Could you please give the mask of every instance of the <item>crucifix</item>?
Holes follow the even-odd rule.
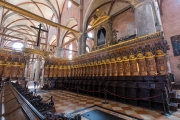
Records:
[[[39,26],[38,24],[39,28],[32,26],[31,27],[38,30],[37,45],[37,47],[39,47],[40,41],[40,35],[41,31],[45,32],[49,32],[46,30],[41,29],[42,25],[41,23]]]

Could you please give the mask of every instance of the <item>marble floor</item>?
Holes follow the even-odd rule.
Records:
[[[55,108],[57,113],[69,113],[73,112],[77,110],[81,110],[81,109],[95,105],[101,106],[118,112],[133,116],[141,119],[150,120],[180,120],[180,110],[177,112],[175,112],[171,115],[167,117],[162,115],[160,111],[156,111],[144,108],[138,107],[131,105],[121,103],[112,101],[107,101],[110,103],[108,104],[103,104],[104,100],[102,99],[92,97],[83,95],[78,95],[77,97],[77,94],[72,92],[57,90],[47,90],[49,91],[39,92],[37,94],[42,96],[44,101],[48,100],[51,97],[49,96],[53,96],[53,99],[55,103]]]

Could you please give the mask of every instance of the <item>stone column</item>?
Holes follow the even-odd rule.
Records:
[[[156,31],[154,16],[153,9],[153,1],[151,0],[133,0],[132,3],[133,7],[134,5],[135,15],[135,19],[137,30],[137,35],[138,37],[143,36],[149,34],[155,33]]]
[[[55,56],[59,57],[63,57],[63,48],[56,48],[55,55]]]
[[[78,44],[78,53],[79,55],[87,53],[86,52],[86,35],[88,34],[84,33],[79,37]]]
[[[35,76],[35,81],[39,81],[39,77],[40,69],[40,62],[39,58],[38,58],[35,63],[35,69],[36,67]]]

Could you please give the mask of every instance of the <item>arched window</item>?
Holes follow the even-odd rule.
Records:
[[[68,57],[71,61],[72,57],[72,42],[69,47],[69,53]]]
[[[87,45],[86,47],[86,52],[89,53],[90,51],[89,47]]]
[[[89,32],[88,35],[89,38],[93,38],[93,36],[92,32]]]
[[[13,48],[17,50],[22,50],[22,49],[24,45],[22,43],[18,42],[17,42],[13,44]]]

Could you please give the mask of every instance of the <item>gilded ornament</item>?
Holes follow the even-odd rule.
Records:
[[[157,50],[155,56],[156,57],[160,57],[165,56],[165,53],[161,50]]]
[[[138,53],[137,55],[137,59],[144,59],[144,55],[142,53]]]
[[[152,52],[146,52],[145,57],[148,58],[153,58],[154,56]]]
[[[54,68],[53,64],[52,66],[51,64],[50,69]]]
[[[120,57],[117,57],[116,62],[121,62],[122,61]]]
[[[127,56],[123,56],[122,59],[122,61],[129,61],[128,57]]]
[[[136,56],[135,58],[134,54],[131,54],[129,57],[130,60],[136,60]]]
[[[105,60],[102,60],[102,64],[106,64]]]
[[[110,60],[108,58],[106,61],[106,64],[110,64]]]
[[[105,12],[98,9],[96,10],[96,14],[94,18],[93,17],[93,22],[92,27],[94,27],[98,26],[109,19],[110,17],[111,16],[107,16]]]

